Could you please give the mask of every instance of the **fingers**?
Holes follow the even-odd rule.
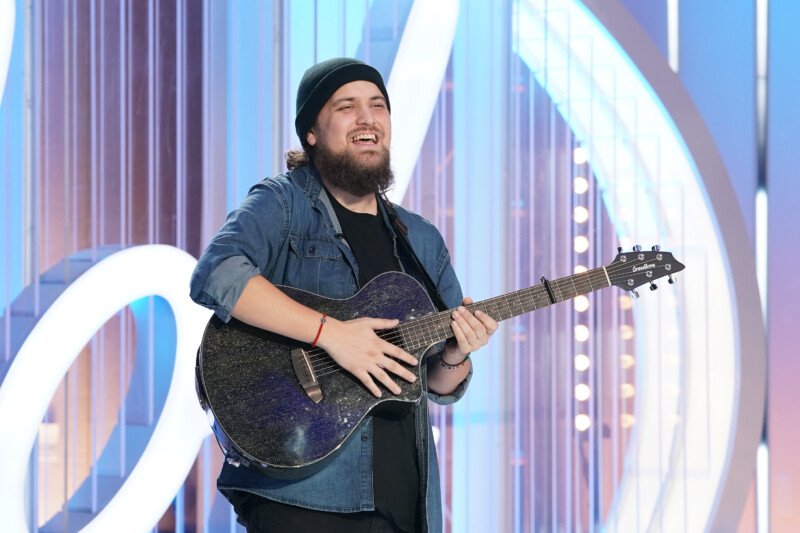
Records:
[[[402,390],[393,379],[401,378],[413,384],[417,378],[415,373],[404,365],[417,366],[418,359],[393,343],[399,339],[394,331],[385,331],[397,326],[400,322],[395,319],[387,319],[362,317],[342,324],[336,330],[338,334],[328,339],[330,345],[325,347],[329,355],[341,366],[350,372],[376,397],[381,397],[382,393],[380,384],[393,394],[400,394]]]
[[[463,307],[459,307],[453,314],[453,319],[460,327],[466,339],[472,347],[488,340],[488,332],[486,326],[472,313]]]
[[[404,362],[410,365],[417,365],[418,361],[415,357],[401,348],[385,340],[381,350],[385,355]]]
[[[353,373],[372,394],[376,397],[380,398],[382,394],[378,386],[374,382],[370,373],[365,370],[367,369],[361,369]]]
[[[485,326],[486,330],[489,335],[493,334],[497,330],[498,326],[497,321],[487,314],[482,311],[475,311],[474,316]]]
[[[399,324],[399,320],[395,319],[369,318],[366,318],[362,320],[364,320],[372,329],[377,330],[386,329],[394,327]]]
[[[389,376],[384,370],[383,367],[375,365],[377,366],[374,369],[370,371],[371,375],[381,383],[391,392],[396,395],[401,393],[401,389]]]
[[[376,365],[385,370],[387,370],[411,383],[413,383],[416,379],[416,375],[393,359],[386,357],[384,362],[382,361]],[[416,359],[412,356],[408,356],[415,362],[410,364],[416,365]],[[405,354],[402,350],[399,351]]]
[[[452,320],[453,318],[452,327],[460,353],[465,355],[485,345],[488,341],[490,336],[497,330],[498,324],[491,316],[479,310],[472,313],[462,305],[453,311]],[[462,301],[466,306],[473,302],[471,298],[466,298]]]
[[[458,322],[454,320],[451,324],[458,346],[460,347],[469,348],[469,342],[467,339],[462,327]],[[463,354],[469,353],[469,349],[463,350],[460,349],[459,352]]]
[[[375,379],[395,395],[400,394],[402,390],[389,375],[386,371],[391,372],[403,378],[412,383],[416,380],[416,376],[398,363],[390,358],[386,358],[384,363],[375,363],[372,368],[357,370],[354,374],[366,387],[375,397],[382,397],[382,392],[374,381]]]

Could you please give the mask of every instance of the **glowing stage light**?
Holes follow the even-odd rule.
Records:
[[[625,429],[631,428],[635,424],[636,420],[635,416],[631,414],[627,413],[620,414],[620,426]]]
[[[583,342],[587,341],[590,335],[589,329],[586,325],[580,324],[575,326],[574,331],[574,336],[575,340],[579,342]]]
[[[577,371],[582,372],[587,371],[591,364],[590,358],[587,355],[583,354],[577,354],[574,359],[574,366]]]
[[[579,253],[583,253],[587,251],[589,247],[589,242],[587,237],[582,235],[574,237],[574,248],[575,252]]]
[[[632,398],[635,394],[635,388],[632,384],[628,383],[622,383],[620,386],[620,394],[622,398],[627,399]]]
[[[573,189],[576,194],[581,195],[587,192],[589,187],[588,181],[585,177],[578,176],[573,179]]]
[[[579,147],[574,148],[573,153],[573,162],[577,165],[585,164],[588,160],[588,154],[585,148],[579,146]]]
[[[590,305],[588,297],[584,295],[578,295],[574,300],[574,307],[576,311],[580,312],[584,312],[588,309]]]
[[[622,354],[620,357],[620,362],[622,369],[628,369],[634,366],[635,360],[633,356],[629,354]]]
[[[574,392],[575,399],[581,402],[587,401],[591,395],[591,390],[588,385],[580,383],[582,384],[575,385]]]

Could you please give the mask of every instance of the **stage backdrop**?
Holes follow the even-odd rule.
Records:
[[[221,2],[183,0],[130,2],[1,0],[0,7],[0,249],[0,424],[0,524],[7,531],[109,530],[110,524],[163,531],[236,531],[235,516],[213,485],[223,459],[192,393],[193,356],[207,313],[188,302],[188,274],[207,241],[254,183],[285,170],[283,151],[299,145],[293,126],[295,90],[304,69],[318,61],[344,55],[362,58],[383,72],[392,99],[394,200],[432,220],[448,243],[464,292],[478,300],[604,265],[617,282],[616,250],[659,246],[688,266],[675,280],[634,294],[612,287],[503,323],[500,332],[474,359],[475,374],[467,396],[453,407],[431,406],[439,455],[446,531],[756,530],[755,450],[764,435],[765,331],[756,277],[756,189],[779,191],[771,210],[770,272],[797,292],[789,274],[797,248],[781,249],[797,196],[790,181],[791,90],[800,84],[795,67],[777,44],[770,48],[776,86],[773,99],[756,114],[755,14],[719,0],[700,10],[689,3],[661,2],[549,0],[448,1],[432,0]],[[770,521],[777,529],[800,519],[785,502],[796,501],[797,461],[786,453],[795,439],[785,426],[771,425],[774,476],[761,485],[760,497],[774,486]],[[770,330],[776,399],[791,395],[791,327]],[[769,28],[789,39],[782,22],[798,10],[787,2],[772,2]],[[770,137],[759,153],[757,118],[769,113]],[[789,313],[772,292],[768,309],[781,325]],[[771,408],[770,417],[781,417],[789,402]],[[674,55],[676,19],[681,53]],[[725,40],[734,29],[748,38]]]

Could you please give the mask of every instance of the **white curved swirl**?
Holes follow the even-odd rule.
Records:
[[[389,192],[389,198],[396,203],[402,202],[428,130],[446,71],[454,40],[459,11],[459,0],[416,0],[411,8],[389,78],[387,90],[391,96],[392,108],[392,164],[395,181],[394,189]]]
[[[194,304],[188,297],[189,278],[197,260],[182,250],[166,245],[149,245],[122,250],[99,262],[72,283],[43,315],[18,352],[0,388],[0,427],[13,429],[14,438],[0,438],[0,513],[5,531],[27,531],[25,504],[25,490],[28,461],[42,418],[61,380],[80,351],[103,324],[128,303],[150,295],[162,296],[169,304],[175,316],[177,344],[172,380],[164,406],[151,438],[141,457],[116,495],[83,531],[145,531],[158,522],[184,481],[195,459],[202,441],[210,432],[203,412],[194,397],[193,369],[196,347],[210,312]]]

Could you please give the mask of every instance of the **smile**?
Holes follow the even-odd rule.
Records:
[[[363,134],[358,134],[351,137],[350,141],[357,144],[367,143],[376,144],[378,140],[377,135],[373,133],[361,133]]]

